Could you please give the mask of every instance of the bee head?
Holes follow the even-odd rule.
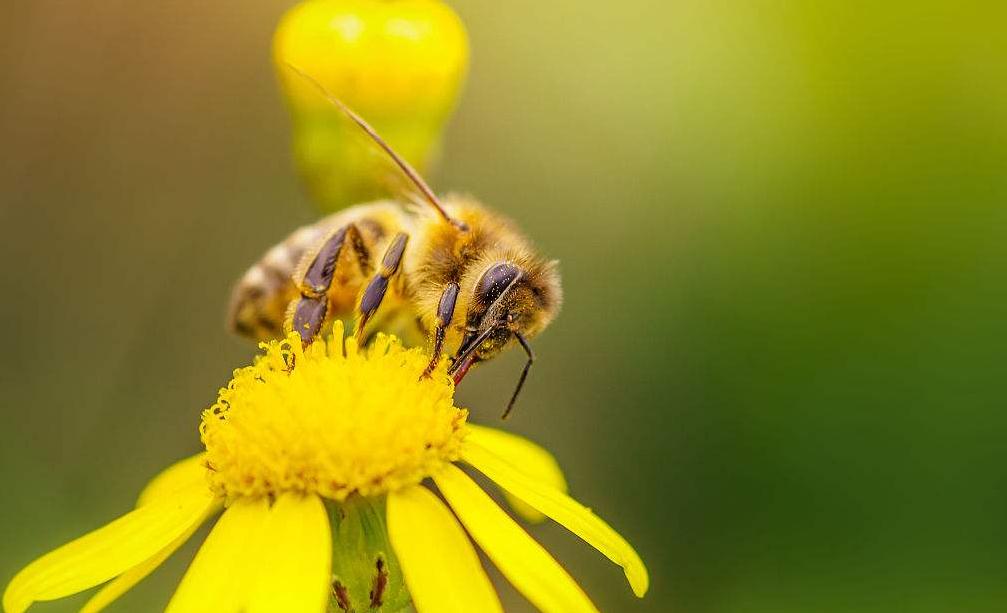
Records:
[[[473,363],[491,359],[513,342],[520,342],[519,338],[529,339],[537,334],[548,325],[558,312],[561,299],[559,280],[555,262],[523,261],[516,258],[489,262],[487,266],[479,267],[475,280],[463,285],[471,288],[466,315],[464,331],[452,368],[460,373],[459,380]]]

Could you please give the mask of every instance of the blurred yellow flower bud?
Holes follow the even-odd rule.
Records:
[[[364,117],[397,151],[423,173],[436,156],[442,131],[454,108],[467,70],[469,50],[466,29],[454,11],[438,0],[305,0],[286,12],[274,36],[274,61],[293,122],[293,146],[296,164],[312,198],[326,211],[385,195],[381,174],[386,172],[387,162],[372,153],[337,109],[330,105],[312,84],[289,69],[288,64],[297,67]]]

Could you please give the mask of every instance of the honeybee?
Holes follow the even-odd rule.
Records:
[[[430,376],[448,346],[454,348],[448,371],[458,385],[474,365],[490,360],[512,345],[520,346],[528,358],[502,417],[509,416],[535,358],[529,342],[553,321],[563,300],[557,262],[543,258],[513,222],[470,197],[451,195],[439,198],[416,171],[383,140],[367,122],[308,76],[290,67],[311,83],[389,159],[403,178],[419,192],[412,202],[382,201],[357,205],[295,230],[254,264],[235,286],[228,315],[229,327],[239,334],[258,340],[276,338],[293,329],[308,346],[337,319],[355,320],[354,332],[359,342],[366,342],[368,330],[381,328],[412,339],[427,337],[431,348],[430,362],[422,376]]]

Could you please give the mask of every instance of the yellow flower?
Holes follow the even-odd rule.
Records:
[[[82,609],[88,613],[102,609],[149,574],[189,538],[202,523],[224,508],[168,605],[168,612],[322,612],[341,603],[366,611],[372,599],[412,603],[420,613],[501,611],[501,606],[469,537],[474,540],[511,583],[542,611],[595,611],[586,594],[541,545],[513,520],[456,464],[464,463],[484,474],[527,509],[557,521],[623,568],[634,592],[641,597],[649,587],[646,569],[632,547],[607,524],[565,494],[562,476],[552,456],[534,443],[504,432],[467,423],[467,411],[454,407],[452,385],[442,365],[430,379],[418,379],[427,359],[419,349],[405,349],[393,337],[379,336],[369,349],[358,349],[337,324],[334,335],[303,350],[297,336],[264,344],[265,353],[251,366],[237,370],[215,405],[204,412],[200,430],[206,453],[179,462],[156,477],[140,495],[136,509],[105,526],[35,560],[10,581],[2,600],[6,613],[21,613],[34,602],[62,598],[108,581]],[[429,477],[451,509],[423,483]],[[375,562],[358,552],[377,552]]]
[[[423,174],[437,154],[443,128],[454,109],[467,71],[469,54],[468,36],[461,20],[449,6],[436,0],[306,0],[292,7],[281,19],[274,36],[273,59],[293,124],[293,147],[297,167],[313,199],[325,210],[335,210],[356,203],[387,196],[387,187],[381,184],[389,170],[383,155],[377,155],[364,143],[357,129],[307,81],[289,69],[292,64],[365,117],[393,148]]]

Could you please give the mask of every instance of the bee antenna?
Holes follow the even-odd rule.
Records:
[[[506,420],[509,416],[523,387],[531,367],[535,360],[535,356],[530,346],[522,334],[515,332],[515,336],[524,350],[527,356],[527,360],[521,374],[515,389],[509,402],[504,412],[500,418]]]
[[[310,84],[320,92],[324,98],[336,107],[368,135],[391,159],[412,183],[417,187],[424,197],[437,211],[444,220],[462,229],[466,229],[464,223],[454,219],[448,214],[440,201],[429,186],[419,174],[405,159],[398,155],[376,131],[364,119],[351,109],[337,97],[329,92],[320,82],[293,64],[286,62],[285,66]]]

